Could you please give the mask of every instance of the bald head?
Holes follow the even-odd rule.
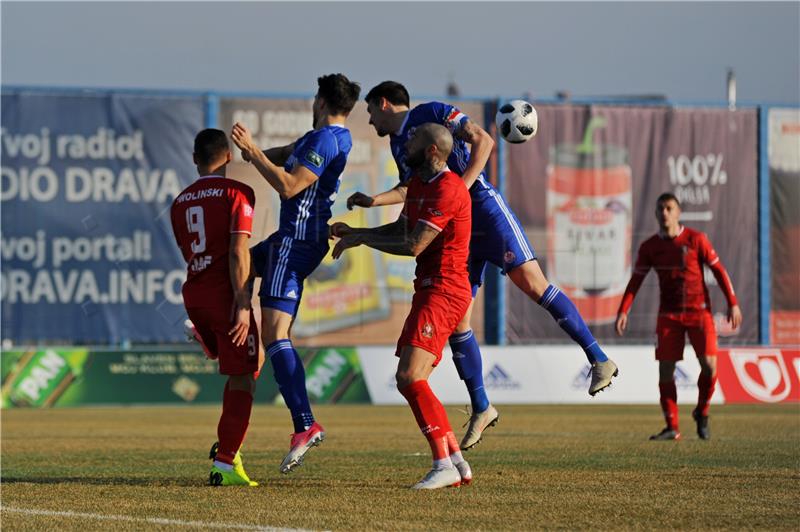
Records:
[[[405,145],[407,153],[406,164],[426,180],[434,175],[446,166],[446,162],[453,148],[453,139],[448,129],[438,124],[432,123],[427,123],[415,128]]]
[[[415,136],[419,136],[421,142],[424,147],[435,145],[443,158],[446,159],[452,151],[453,147],[453,139],[449,130],[445,127],[439,124],[433,123],[426,123],[416,128],[415,132]]]

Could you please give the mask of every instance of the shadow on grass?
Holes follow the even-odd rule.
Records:
[[[177,486],[180,487],[201,487],[208,486],[207,481],[201,478],[191,477],[164,479],[121,477],[58,477],[2,476],[0,479],[0,484],[23,484],[21,483],[48,485],[67,484],[119,486],[136,486],[159,487]]]
[[[183,477],[168,479],[140,478],[132,477],[79,477],[75,476],[55,477],[9,476],[1,476],[0,484],[26,484],[49,485],[70,484],[92,486],[131,486],[154,487],[210,487],[206,479],[197,477]],[[375,481],[370,481],[350,479],[335,479],[315,477],[310,477],[303,478],[282,476],[275,478],[257,478],[262,486],[270,489],[277,488],[308,490],[317,490],[321,488],[338,489],[344,488],[383,491],[399,488],[406,488],[414,483],[409,481],[408,485],[391,478],[387,478]]]

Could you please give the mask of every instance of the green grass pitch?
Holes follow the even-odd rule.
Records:
[[[206,452],[215,439],[219,407],[141,407],[2,411],[2,507],[0,522],[4,530],[158,530],[223,528],[246,530],[272,527],[341,530],[720,529],[797,530],[800,525],[800,406],[712,406],[712,441],[698,441],[688,407],[681,408],[682,442],[649,442],[646,437],[663,427],[658,406],[500,406],[500,422],[474,450],[465,453],[476,475],[472,486],[419,493],[407,488],[426,473],[430,464],[429,450],[407,407],[317,406],[314,412],[329,434],[322,446],[311,450],[303,466],[288,476],[279,474],[278,465],[288,447],[291,422],[284,407],[256,405],[243,451],[247,473],[262,484],[256,488],[213,488],[205,485],[210,465]],[[459,437],[464,414],[449,406],[448,413]]]

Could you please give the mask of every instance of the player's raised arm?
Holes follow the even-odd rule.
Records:
[[[462,179],[469,190],[486,166],[490,157],[494,144],[494,140],[485,130],[475,123],[467,118],[463,122],[453,133],[454,137],[465,141],[470,144],[470,157],[466,167],[462,175]]]
[[[295,145],[295,142],[284,146],[274,147],[263,151],[263,153],[271,162],[277,166],[283,166],[291,155]],[[249,152],[242,151],[241,155],[245,162],[250,162]]]
[[[279,194],[284,199],[291,198],[304,190],[318,179],[317,175],[302,164],[297,164],[291,173],[274,163],[255,143],[248,128],[239,122],[233,126],[231,137],[236,145],[242,150],[243,158],[250,161],[267,181]],[[283,154],[275,152],[276,161]]]

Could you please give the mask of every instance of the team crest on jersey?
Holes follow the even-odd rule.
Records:
[[[305,160],[311,164],[319,168],[321,167],[325,159],[319,154],[313,150],[308,150],[305,155]]]
[[[423,327],[421,332],[423,337],[428,338],[432,338],[432,337],[434,333],[434,327],[429,323],[425,323]]]
[[[253,209],[249,204],[245,204],[247,205],[244,205],[244,216],[247,217],[252,217],[253,215]]]
[[[504,261],[507,263],[511,263],[515,261],[516,256],[514,252],[509,250],[505,252],[504,257]]]

